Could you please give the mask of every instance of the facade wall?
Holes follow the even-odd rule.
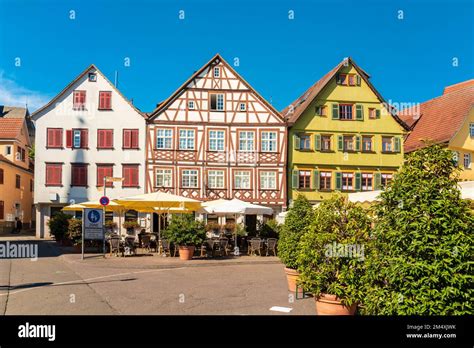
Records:
[[[474,161],[474,137],[470,135],[470,127],[474,127],[474,107],[472,107],[465,121],[459,130],[453,138],[449,143],[448,148],[457,153],[458,164],[461,169],[460,176],[460,180],[465,181],[463,180],[474,181],[474,166],[472,162]]]
[[[37,232],[38,236],[47,237],[49,232],[45,227],[50,211],[49,206],[64,206],[69,204],[98,199],[103,195],[102,182],[97,182],[97,170],[100,165],[113,165],[113,177],[123,177],[123,165],[138,164],[138,187],[126,187],[120,182],[114,182],[112,187],[107,187],[106,193],[111,199],[144,193],[145,187],[145,157],[146,127],[144,117],[130,105],[108,80],[96,68],[91,68],[89,72],[83,75],[59,97],[56,102],[33,116],[36,127],[35,204],[38,204],[37,214],[43,222]],[[88,143],[86,148],[73,148],[67,147],[67,140],[66,131],[73,129],[88,129]],[[87,186],[71,186],[71,172],[72,164],[86,164],[87,170]],[[47,163],[57,163],[62,165],[61,184],[51,186],[46,184],[46,169]],[[124,129],[138,129],[138,149],[124,149],[123,133]],[[50,148],[47,143],[47,128],[62,128],[62,146],[58,148]],[[109,149],[98,149],[98,130],[111,129],[113,133],[113,147]],[[85,110],[73,110],[73,91],[86,91],[86,103]],[[99,91],[108,91],[112,92],[111,103],[111,110],[98,110]],[[96,73],[97,82],[89,81],[89,73]]]

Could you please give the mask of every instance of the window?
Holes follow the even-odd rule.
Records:
[[[392,174],[382,173],[381,176],[381,186],[384,187],[388,185],[391,181],[393,177]]]
[[[329,135],[322,135],[321,138],[321,151],[331,151],[331,136]]]
[[[87,186],[87,165],[83,164],[72,164],[71,167],[71,186],[80,186],[84,187]]]
[[[336,78],[336,83],[340,85],[346,85],[347,78],[347,74],[338,74]]]
[[[10,145],[6,145],[8,146],[5,146],[5,155],[11,155],[12,151],[12,147]]]
[[[309,189],[310,188],[311,176],[311,172],[306,170],[300,170],[299,173],[299,188],[305,189]]]
[[[254,144],[255,132],[251,131],[240,131],[239,134],[239,151],[246,152],[250,151],[254,151]]]
[[[26,158],[26,153],[25,149],[19,146],[17,148],[17,160],[21,160],[21,161],[25,162]]]
[[[188,101],[188,109],[190,110],[194,110],[195,106],[194,101]]]
[[[172,187],[172,169],[157,169],[155,173],[156,177],[155,187]]]
[[[239,106],[239,110],[242,112],[246,111],[247,107],[246,109],[246,103],[240,103]]]
[[[465,169],[470,169],[471,167],[471,154],[469,153],[465,153],[463,159],[463,164]]]
[[[474,123],[470,123],[469,126],[469,133],[471,138],[473,138],[474,136]]]
[[[361,190],[364,191],[371,191],[373,188],[373,174],[369,173],[362,173],[361,178],[362,178],[361,183]]]
[[[331,185],[332,173],[330,172],[320,172],[320,185],[319,189],[322,190],[331,190]]]
[[[277,150],[277,133],[275,132],[267,131],[263,131],[261,134],[261,151],[264,152],[276,152]]]
[[[353,111],[352,113],[353,105],[351,104],[339,104],[339,118],[343,120],[352,120],[353,118]]]
[[[209,150],[212,151],[224,151],[225,139],[225,132],[222,130],[210,130],[209,133]]]
[[[211,94],[210,97],[211,101],[210,102],[210,109],[213,111],[223,111],[224,109],[224,94]]]
[[[234,174],[234,181],[235,179],[234,188],[237,189],[250,189],[250,171],[235,171]]]
[[[354,177],[353,173],[342,173],[342,190],[353,190],[353,179]]]
[[[365,152],[371,152],[372,150],[372,136],[363,136],[362,139],[362,151]]]
[[[99,129],[97,135],[97,148],[100,149],[112,149],[113,147],[113,130],[111,129]]]
[[[129,164],[131,165],[122,165],[122,177],[124,178],[122,187],[139,187],[139,165],[133,164]]]
[[[112,92],[108,91],[100,91],[99,94],[99,110],[112,110],[111,103]]]
[[[218,67],[214,67],[213,71],[214,77],[215,78],[221,77],[220,76],[220,68]]]
[[[103,187],[104,183],[104,177],[113,177],[113,165],[105,164],[98,164],[97,167],[97,181],[96,186],[98,186]],[[106,182],[106,187],[113,187],[113,182]]]
[[[123,132],[123,148],[126,149],[138,149],[139,147],[139,130],[137,129],[124,129]]]
[[[62,148],[63,144],[62,139],[63,130],[60,128],[47,128],[47,148]]]
[[[182,173],[182,187],[185,188],[197,188],[198,186],[198,171],[196,170],[183,170]]]
[[[195,132],[196,131],[192,130],[181,129],[180,131],[179,129],[179,149],[182,150],[194,150],[195,148]]]
[[[73,109],[78,110],[83,110],[85,109],[86,97],[86,91],[74,91],[73,94]]]
[[[272,172],[265,171],[261,171],[260,174],[260,189],[265,190],[275,190],[277,186],[276,181],[276,172],[272,171]]]
[[[61,186],[62,184],[62,164],[48,164],[47,162],[46,167],[46,186]]]
[[[80,148],[81,146],[81,130],[74,130],[73,133],[73,147],[76,148]]]
[[[220,189],[224,188],[224,171],[220,170],[209,170],[208,173],[208,186],[209,188]]]
[[[89,81],[92,82],[96,82],[97,80],[97,78],[96,73],[89,73],[88,76]]]
[[[369,119],[376,119],[376,109],[374,108],[369,108]]]
[[[316,109],[316,115],[321,116],[325,116],[326,114],[326,107],[324,106],[317,106]]]
[[[3,185],[4,183],[4,169],[0,168],[0,185]]]
[[[343,136],[343,150],[346,151],[353,151],[355,150],[354,145],[354,137],[352,136]]]
[[[88,130],[86,129],[74,129],[72,130],[67,130],[66,133],[66,147],[71,148],[87,148],[88,146]]]
[[[385,152],[392,152],[393,150],[392,137],[382,137],[382,151]]]
[[[4,220],[4,201],[0,201],[0,220]]]
[[[349,86],[354,86],[356,85],[355,80],[355,75],[351,74],[349,74],[348,77],[348,82]]]
[[[311,144],[310,146],[311,139],[310,135],[306,134],[301,134],[300,137],[300,149],[303,150],[310,150],[311,148]]]
[[[159,149],[172,149],[172,130],[170,129],[157,129],[156,132],[156,148]]]

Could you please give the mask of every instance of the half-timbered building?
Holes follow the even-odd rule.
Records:
[[[216,55],[193,75],[166,100],[160,104],[149,116],[147,130],[147,166],[146,187],[148,192],[159,190],[201,200],[208,200],[236,198],[254,203],[273,207],[275,214],[286,209],[286,152],[287,137],[286,122],[276,109],[252,88],[220,55]]]

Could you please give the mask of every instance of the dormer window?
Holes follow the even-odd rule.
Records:
[[[97,77],[96,73],[89,73],[88,76],[89,82],[95,82],[97,81]]]
[[[220,77],[220,68],[218,67],[214,67],[214,78],[216,78]]]

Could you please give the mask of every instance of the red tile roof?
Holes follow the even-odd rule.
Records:
[[[21,130],[23,125],[24,119],[14,118],[0,118],[0,138],[8,139],[12,139],[17,138]]]
[[[402,110],[399,114],[402,120],[413,127],[405,142],[405,152],[410,152],[425,146],[424,140],[436,143],[442,143],[449,142],[460,128],[468,114],[470,108],[474,106],[474,80],[470,80],[458,84],[446,87],[443,95],[430,100],[423,103],[418,106]]]

